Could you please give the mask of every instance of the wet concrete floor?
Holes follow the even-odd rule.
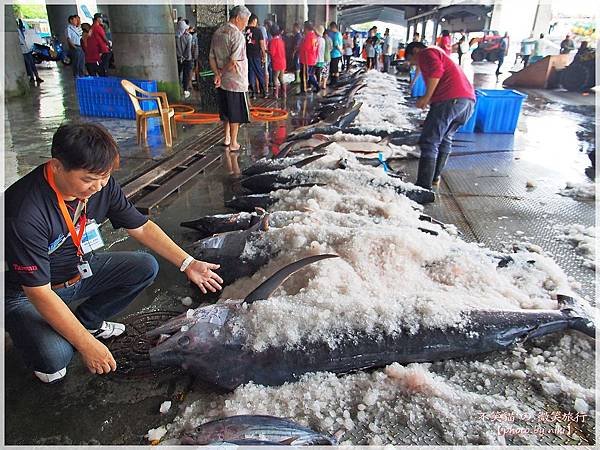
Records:
[[[527,240],[553,250],[557,263],[581,282],[584,295],[594,298],[593,271],[583,268],[568,244],[555,241],[551,233],[540,231],[540,213],[549,213],[554,224],[578,222],[589,226],[594,224],[594,204],[557,196],[556,192],[568,182],[590,182],[585,172],[590,164],[586,154],[593,137],[593,98],[562,92],[528,91],[518,131],[513,135],[462,134],[440,188],[438,202],[426,208],[435,218],[457,224],[467,239],[479,240],[493,248],[500,248],[503,241]],[[127,372],[127,361],[122,361],[122,372],[107,376],[93,376],[87,373],[76,355],[63,382],[49,386],[38,383],[8,343],[6,354],[5,403],[5,444],[26,445],[113,444],[144,444],[146,430],[170,422],[191,389],[213,395],[210,389],[180,372],[169,371],[147,376],[142,372]],[[284,123],[257,123],[243,127],[239,137],[246,148],[240,155],[224,154],[224,164],[191,181],[152,212],[152,218],[183,246],[195,240],[194,233],[178,227],[181,221],[226,211],[222,202],[239,189],[237,172],[252,161],[266,155],[282,141],[289,130],[305,123],[310,116],[315,95],[305,97],[291,96],[282,106],[290,110],[290,118]],[[51,135],[62,121],[80,119],[69,70],[52,69],[40,71],[46,81],[32,97],[7,102],[5,149],[6,186],[49,158]],[[145,349],[141,333],[150,322],[164,320],[171,313],[186,311],[180,299],[191,295],[194,308],[204,299],[175,268],[159,258],[161,271],[156,283],[137,298],[122,315],[130,326],[129,341],[110,344],[116,353],[124,347]],[[114,119],[80,118],[102,123],[112,132],[122,148],[122,167],[115,176],[121,182],[129,180],[179,149],[158,145],[144,150],[135,144],[135,123]],[[140,249],[121,231],[114,231],[108,226],[102,231],[111,250]],[[485,63],[473,66],[476,87],[499,88],[493,74],[494,66]],[[179,128],[178,144],[202,131],[204,126]],[[173,400],[173,406],[167,415],[159,415],[159,405],[166,400]],[[525,190],[525,181],[534,177],[538,186],[534,192]],[[416,161],[405,163],[403,168],[414,177]],[[507,216],[513,223],[498,226],[498,217]],[[199,102],[195,91],[192,104]]]

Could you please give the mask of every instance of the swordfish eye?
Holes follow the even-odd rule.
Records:
[[[180,347],[187,347],[190,343],[190,338],[187,336],[183,336],[179,338],[177,342]]]

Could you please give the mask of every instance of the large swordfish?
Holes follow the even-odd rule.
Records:
[[[182,314],[147,334],[151,336],[170,335],[150,350],[150,361],[155,366],[180,366],[196,375],[203,380],[224,389],[231,390],[250,381],[263,385],[278,385],[295,380],[305,373],[323,371],[343,373],[364,369],[380,367],[393,363],[427,362],[481,354],[509,348],[519,342],[572,328],[595,339],[594,310],[568,296],[559,296],[560,310],[474,311],[465,313],[467,321],[460,328],[432,329],[421,328],[417,333],[381,334],[369,334],[355,329],[335,348],[331,348],[324,342],[306,343],[292,349],[273,347],[261,352],[253,351],[248,344],[249,336],[234,329],[232,322],[242,307],[250,307],[253,302],[265,299],[289,276],[307,265],[337,255],[318,255],[299,260],[281,269],[260,285],[242,301],[219,303],[195,309],[192,314]]]

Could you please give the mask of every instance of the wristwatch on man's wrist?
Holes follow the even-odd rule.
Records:
[[[188,255],[184,260],[181,265],[179,269],[181,272],[185,272],[190,265],[194,260],[194,257],[190,255]]]

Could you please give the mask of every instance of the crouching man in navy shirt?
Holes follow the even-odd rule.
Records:
[[[221,290],[222,279],[214,272],[220,266],[196,260],[174,243],[158,226],[136,210],[127,199],[111,174],[119,165],[118,147],[112,136],[102,126],[94,124],[71,124],[61,126],[53,137],[50,161],[34,170],[8,188],[5,193],[5,224],[6,266],[5,324],[14,344],[27,364],[41,381],[49,383],[63,378],[75,349],[80,353],[86,366],[92,373],[103,374],[116,370],[116,363],[109,350],[100,340],[118,336],[125,331],[125,325],[105,320],[125,309],[138,294],[153,282],[158,272],[158,263],[152,255],[139,252],[94,252],[104,246],[98,227],[107,217],[115,228],[125,228],[130,236],[177,266],[203,292]],[[68,305],[84,298],[83,303],[72,313]]]

